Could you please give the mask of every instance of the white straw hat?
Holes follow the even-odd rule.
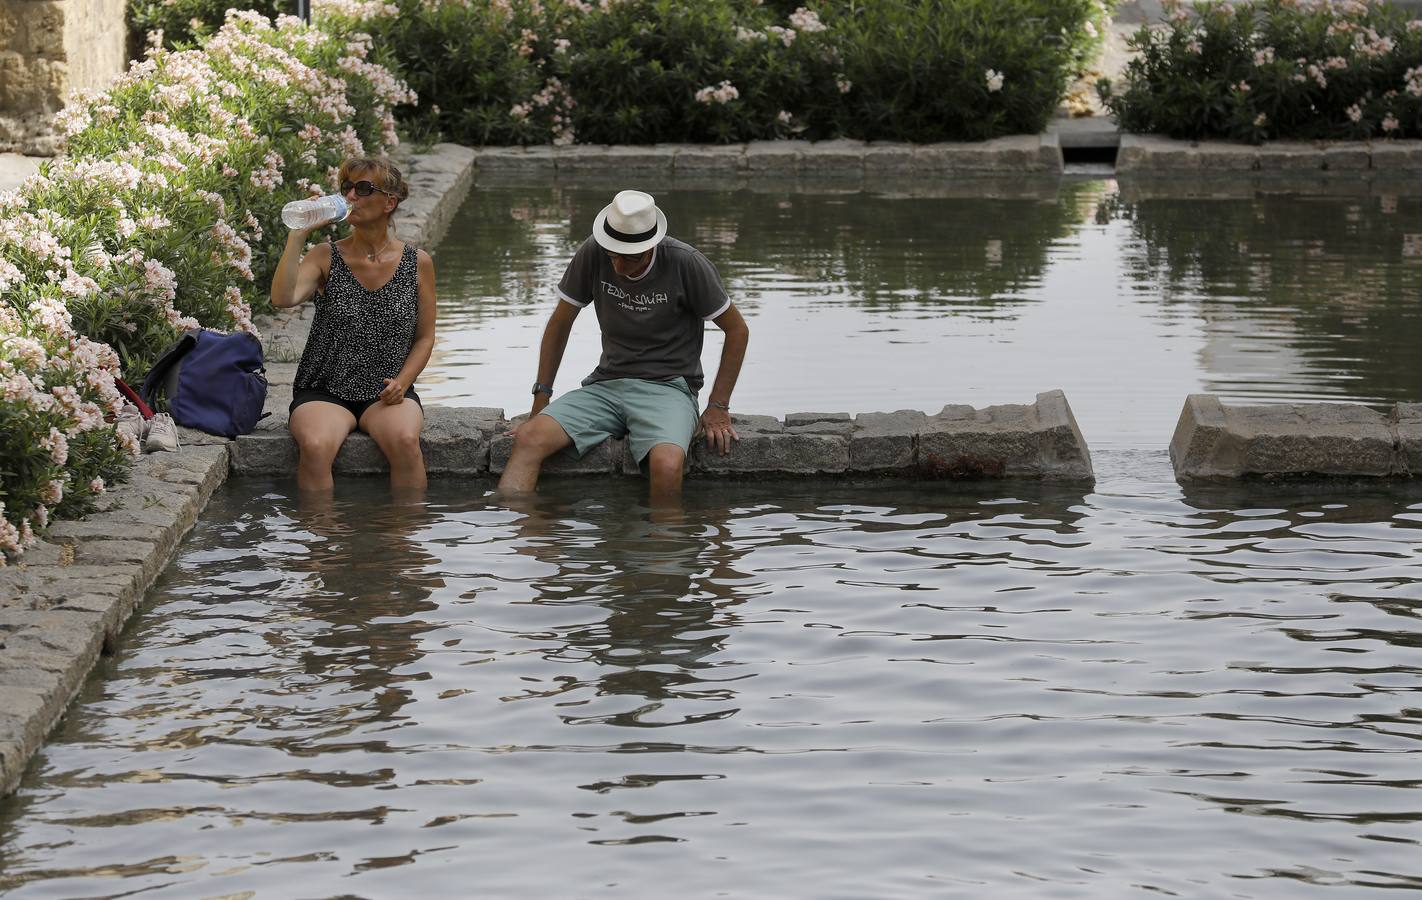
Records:
[[[650,194],[633,190],[618,192],[612,202],[597,215],[593,228],[593,235],[598,244],[611,252],[630,255],[640,254],[657,245],[667,234],[667,221]]]

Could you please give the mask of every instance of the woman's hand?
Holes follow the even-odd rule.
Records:
[[[379,400],[388,405],[399,405],[403,400],[407,387],[397,378],[386,378],[384,387],[379,395]]]

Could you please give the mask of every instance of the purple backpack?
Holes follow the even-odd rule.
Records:
[[[267,387],[261,343],[253,336],[244,332],[225,333],[202,330],[187,333],[161,355],[142,382],[139,395],[152,407],[160,394],[165,397],[167,410],[177,424],[230,438],[251,432],[263,415]]]

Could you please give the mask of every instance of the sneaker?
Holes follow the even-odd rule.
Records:
[[[159,413],[149,420],[143,447],[146,452],[165,451],[175,451],[179,449],[179,439],[176,425],[171,416],[165,413]]]
[[[136,405],[126,402],[117,415],[115,421],[115,428],[119,433],[129,435],[135,444],[141,446],[146,429],[146,423]]]

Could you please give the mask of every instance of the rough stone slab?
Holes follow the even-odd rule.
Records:
[[[1389,417],[1361,405],[1310,403],[1243,406],[1225,405],[1212,395],[1199,394],[1188,397],[1169,448],[1178,481],[1254,477],[1358,476],[1377,477],[1400,474],[1394,460],[1394,436]]]
[[[1392,413],[1391,420],[1396,440],[1397,457],[1393,466],[1400,473],[1405,472],[1415,477],[1422,476],[1422,403],[1397,403]]]
[[[1190,143],[1161,137],[1128,133],[1121,136],[1116,162],[1116,173],[1137,172],[1163,174],[1190,174],[1199,171],[1201,164],[1201,155],[1193,151]]]
[[[1324,168],[1324,150],[1319,144],[1299,141],[1274,141],[1261,145],[1257,151],[1258,168],[1262,171],[1318,171]]]
[[[743,475],[752,474],[786,476],[837,474],[847,471],[849,463],[849,442],[846,435],[791,433],[780,431],[742,431],[739,427],[740,440],[733,443],[729,453],[724,456],[706,447],[704,441],[698,440],[693,443],[690,462],[691,472],[719,475]]]
[[[955,479],[1022,477],[1090,480],[1093,476],[1089,453],[1062,391],[1040,393],[1032,405],[997,405],[978,410],[962,406],[947,406],[939,415],[928,418],[919,429],[917,440],[917,469],[922,476]]]
[[[1386,140],[1372,143],[1370,150],[1370,169],[1384,171],[1405,171],[1422,170],[1422,140]]]
[[[940,143],[921,145],[914,148],[912,169],[916,172],[927,174],[962,172],[989,173],[1042,172],[1061,172],[1063,165],[1060,144],[1053,135],[1019,135],[971,143]]]
[[[863,155],[863,166],[866,176],[896,176],[905,174],[912,170],[914,163],[913,145],[898,143],[882,143],[870,142],[865,148]]]
[[[427,471],[432,475],[458,475],[473,476],[489,474],[489,441],[502,415],[502,410],[486,408],[454,408],[433,406],[428,408],[421,443]],[[240,437],[233,444],[231,469],[234,474],[250,476],[295,474],[298,457],[297,446],[286,429],[284,417],[270,430],[263,429]],[[373,440],[365,433],[355,432],[348,437],[336,459],[333,471],[342,475],[374,475],[388,472],[387,461]]]
[[[916,436],[927,419],[924,412],[913,410],[900,410],[892,413],[863,413],[854,419],[855,429],[851,435],[848,471],[862,473],[883,473],[908,470],[916,464]]]
[[[1371,153],[1368,144],[1361,142],[1337,142],[1323,145],[1323,167],[1329,171],[1365,173],[1371,166]]]
[[[1225,172],[1232,173],[1245,173],[1258,168],[1258,148],[1252,145],[1213,141],[1203,141],[1194,146],[1194,152],[1198,154],[1200,169],[1213,173]]]
[[[535,146],[531,147],[489,147],[479,148],[476,152],[475,164],[479,175],[490,174],[543,174],[552,175],[556,173],[556,160],[555,149],[551,146]]]
[[[714,146],[710,145],[662,145],[673,152],[673,172],[678,178],[714,175],[721,176],[738,174],[746,169],[745,149],[743,145]]]
[[[610,176],[646,176],[664,178],[672,175],[675,153],[661,145],[616,145],[598,148],[598,153],[575,154],[576,147],[563,148],[557,158],[558,171],[560,175],[569,172],[580,174],[606,174]]]
[[[868,145],[865,141],[846,139],[810,142],[804,149],[801,166],[803,172],[817,177],[840,178],[861,178],[865,170],[865,155]]]
[[[744,148],[745,167],[751,175],[795,176],[801,171],[802,143],[791,141],[754,141],[746,144]]]
[[[609,171],[609,157],[612,149],[609,145],[580,144],[553,147],[553,157],[556,170],[559,175],[600,174]],[[643,158],[650,155],[643,149],[640,154],[636,152],[639,148],[623,146],[623,150],[633,150],[633,158]]]

